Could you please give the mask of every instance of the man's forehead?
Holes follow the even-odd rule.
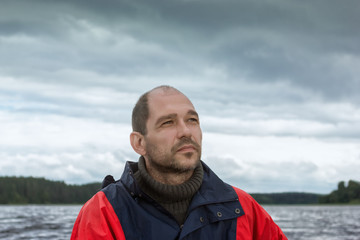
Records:
[[[181,92],[176,89],[172,88],[157,88],[150,91],[148,96],[149,98],[156,97],[162,97],[169,96],[177,94],[181,94],[185,96],[185,95],[181,93]]]
[[[149,112],[151,116],[151,112],[164,110],[166,109],[158,109],[161,108],[165,108],[163,107],[170,108],[174,103],[178,108],[178,104],[185,105],[190,109],[195,110],[193,105],[191,101],[182,93],[181,92],[176,90],[177,89],[168,89],[164,91],[164,90],[160,89],[156,89],[148,94],[148,100]]]
[[[148,98],[149,106],[152,103],[159,101],[159,102],[164,101],[168,101],[174,99],[181,99],[185,102],[187,102],[191,104],[192,105],[191,101],[182,93],[179,91],[175,89],[169,89],[165,90],[161,89],[156,89],[149,93]]]

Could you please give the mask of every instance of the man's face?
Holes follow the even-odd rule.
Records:
[[[144,156],[150,166],[160,172],[185,172],[194,170],[199,163],[201,155],[201,148],[202,134],[199,122],[199,118],[192,104],[187,97],[180,93],[175,91],[165,92],[161,90],[157,90],[149,94],[148,102],[149,106],[149,117],[146,125],[147,129],[147,133],[144,138],[145,142],[145,148],[146,152]]]

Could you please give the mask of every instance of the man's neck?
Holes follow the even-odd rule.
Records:
[[[151,167],[152,166],[146,166],[147,171],[151,177],[152,177],[157,181],[163,184],[172,185],[178,185],[183,183],[190,179],[194,172],[194,170],[191,170],[184,172],[177,173],[173,172],[163,172]]]
[[[192,172],[192,176],[187,180],[181,183],[182,179],[177,182],[173,181],[169,182],[161,182],[157,179],[150,175],[145,165],[145,159],[142,157],[140,157],[138,163],[138,168],[133,175],[136,182],[140,189],[146,194],[161,205],[174,216],[179,225],[183,224],[186,218],[187,214],[186,214],[192,198],[201,186],[203,177],[203,169],[200,163]]]

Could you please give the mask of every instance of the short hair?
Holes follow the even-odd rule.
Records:
[[[148,98],[149,94],[155,90],[160,89],[161,89],[166,92],[167,91],[171,91],[169,90],[180,92],[180,91],[173,87],[166,85],[163,85],[156,87],[151,90],[146,92],[142,95],[140,97],[134,107],[132,113],[132,125],[133,131],[135,131],[141,133],[142,135],[146,135],[147,131],[146,127],[146,123],[149,117],[149,111]]]

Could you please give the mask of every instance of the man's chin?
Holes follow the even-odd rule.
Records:
[[[187,158],[175,159],[176,164],[178,168],[178,169],[182,169],[182,171],[191,171],[195,169],[199,164],[200,162],[200,160],[197,156],[195,159],[193,155],[192,158]]]

